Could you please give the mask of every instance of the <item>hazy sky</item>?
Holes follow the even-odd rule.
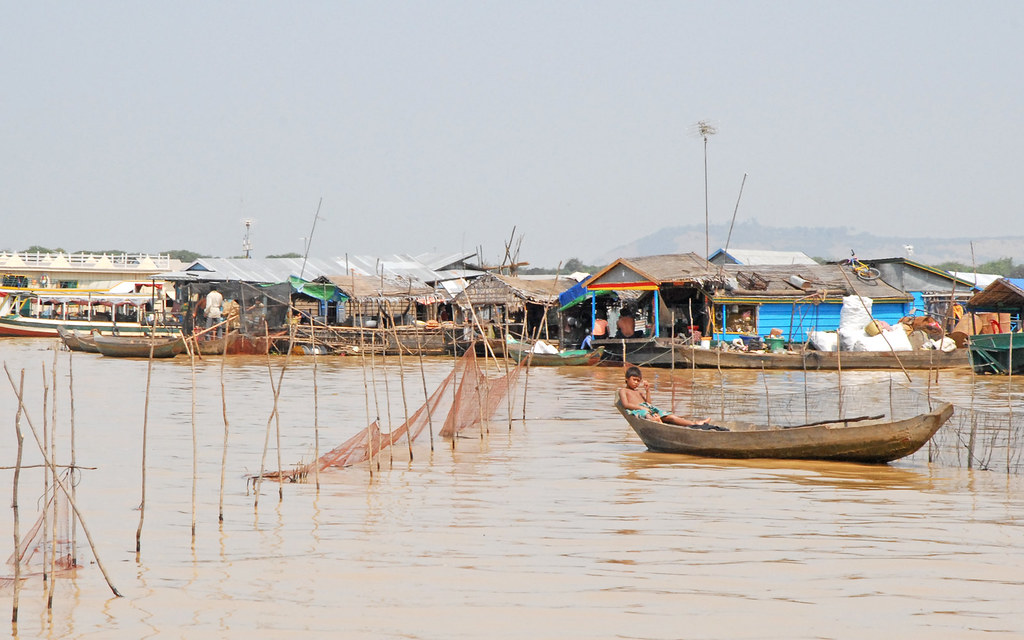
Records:
[[[704,223],[703,145],[694,124],[707,119],[720,130],[708,143],[711,222],[729,222],[744,173],[748,173],[738,217],[776,226],[846,226],[883,235],[982,237],[1022,233],[1024,120],[1024,2],[520,2],[516,1],[416,2],[3,2],[0,22],[0,215],[0,248],[50,247],[144,251],[189,249],[221,257],[241,254],[244,219],[252,219],[254,255],[302,251],[320,198],[324,200],[309,254],[316,256],[454,251],[483,246],[485,257],[496,261],[514,226],[522,237],[520,258],[540,267],[594,256],[662,227]]]

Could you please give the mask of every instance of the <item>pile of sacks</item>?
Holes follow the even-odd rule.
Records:
[[[894,328],[884,322],[871,319],[872,300],[858,296],[848,296],[843,299],[838,332],[811,331],[809,336],[811,344],[816,350],[835,351],[838,343],[843,351],[911,351],[917,349],[936,349],[948,352],[957,348],[955,342],[947,336],[943,336],[941,327],[931,318],[904,317]]]

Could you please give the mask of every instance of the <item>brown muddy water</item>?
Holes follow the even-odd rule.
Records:
[[[814,462],[720,461],[648,452],[610,404],[623,375],[620,368],[532,369],[524,420],[520,379],[510,425],[504,405],[485,431],[430,446],[425,432],[413,456],[384,454],[372,477],[367,465],[321,474],[321,485],[264,482],[258,504],[246,478],[260,469],[273,402],[266,358],[227,358],[223,371],[229,428],[223,524],[218,522],[223,431],[220,357],[196,363],[196,532],[192,539],[193,431],[192,371],[187,356],[153,363],[149,404],[146,505],[141,554],[134,553],[140,513],[142,432],[148,362],[57,352],[57,459],[67,463],[72,370],[77,464],[84,467],[76,490],[79,507],[98,547],[95,556],[79,534],[80,567],[72,576],[56,578],[53,611],[47,614],[44,582],[34,575],[21,590],[17,638],[310,638],[923,638],[1024,637],[1023,482],[1017,471],[968,469],[956,452],[923,452],[886,466]],[[317,411],[314,417],[314,359],[290,358],[280,401],[280,457],[285,468],[313,459],[316,419],[324,452],[366,426],[374,379],[385,426],[388,405],[396,427],[404,417],[397,360],[365,377],[357,357],[316,358]],[[762,393],[764,386],[834,396],[836,374],[674,372],[649,369],[659,404],[685,403],[692,385],[721,388],[731,396]],[[1002,378],[973,379],[969,372],[942,372],[931,388],[937,397],[1024,414],[1024,385]],[[43,423],[43,379],[51,383],[53,340],[3,340],[0,357],[16,379],[24,369],[29,417],[38,429]],[[4,375],[0,392],[0,467],[15,463],[15,397]],[[19,491],[22,535],[38,514],[42,482],[39,470],[24,470]],[[410,413],[424,398],[419,362],[406,357],[404,380]],[[882,405],[890,385],[887,373],[845,372],[843,384],[875,384]],[[451,369],[451,359],[430,358],[423,374],[432,390]],[[990,445],[989,459],[1013,463],[1016,433]],[[0,511],[0,554],[13,550],[13,511]],[[277,435],[272,430],[266,468],[277,468]],[[113,597],[96,563],[97,555],[122,597]],[[5,468],[0,486],[11,497],[13,471]],[[7,580],[1,601],[10,613],[13,589]],[[41,462],[34,444],[24,464]],[[945,443],[963,442],[962,434],[947,433]],[[274,381],[285,358],[273,358]]]

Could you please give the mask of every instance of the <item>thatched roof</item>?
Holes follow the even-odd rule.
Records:
[[[381,299],[395,301],[415,300],[425,303],[443,301],[443,296],[439,294],[431,287],[419,282],[402,278],[381,278],[377,276],[353,275],[335,275],[324,278],[336,286],[348,297],[358,300]]]
[[[968,308],[975,311],[1024,311],[1024,279],[1000,278],[989,285],[982,291],[974,295],[967,303]]]
[[[554,277],[542,279],[526,279],[496,274],[487,274],[476,279],[454,298],[454,302],[466,308],[470,302],[474,305],[487,304],[520,305],[527,302],[558,307],[558,295],[577,281],[567,277]]]

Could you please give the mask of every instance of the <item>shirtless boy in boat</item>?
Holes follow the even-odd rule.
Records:
[[[657,422],[661,422],[683,426],[698,426],[708,424],[709,419],[695,421],[680,417],[658,408],[649,403],[650,386],[649,382],[643,379],[640,369],[635,366],[630,366],[625,373],[625,386],[619,390],[619,401],[623,408],[633,415]]]

